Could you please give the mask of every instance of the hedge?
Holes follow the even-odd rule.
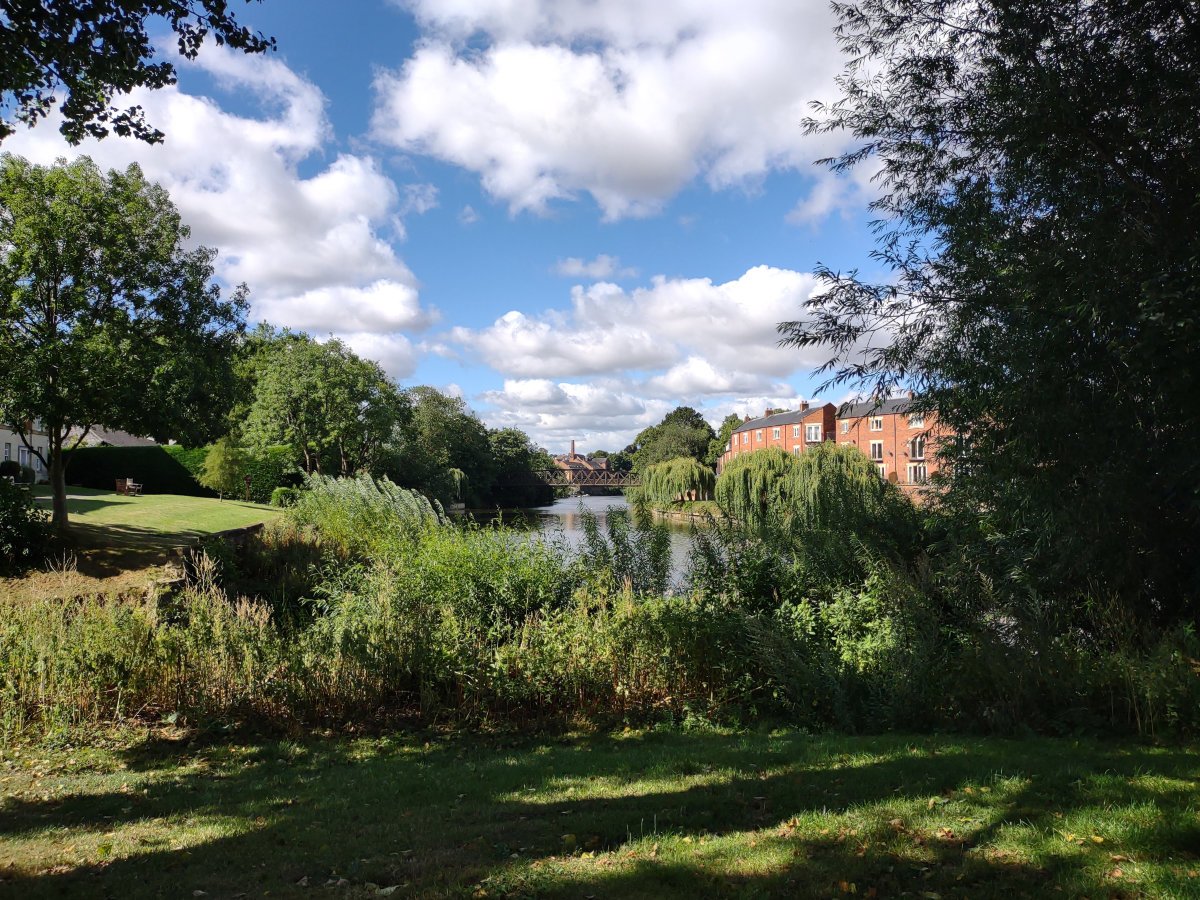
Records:
[[[209,447],[185,448],[177,445],[127,447],[82,447],[73,452],[68,466],[67,484],[112,491],[118,478],[131,478],[144,485],[145,493],[213,497],[217,494],[200,485],[198,481]],[[269,503],[273,489],[280,486],[293,486],[299,482],[288,447],[272,446],[259,453],[249,453],[245,472],[251,476],[251,501]]]
[[[117,479],[130,478],[143,485],[144,492],[150,494],[176,494],[189,496],[216,497],[215,493],[204,488],[198,483],[190,468],[197,454],[202,465],[205,448],[190,450],[166,446],[137,446],[133,447],[80,447],[70,454],[66,474],[67,483],[76,486],[113,491]]]

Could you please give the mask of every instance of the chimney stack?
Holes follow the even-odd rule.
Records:
[[[751,418],[748,414],[744,416],[743,423],[747,423],[751,421]]]
[[[570,457],[574,458],[576,455],[576,443],[574,439],[572,439],[571,444],[570,453]]]
[[[806,400],[800,402],[799,411],[804,412],[809,409],[809,402]]]
[[[914,393],[910,388],[907,393],[908,399],[912,400],[913,398],[914,400]]]

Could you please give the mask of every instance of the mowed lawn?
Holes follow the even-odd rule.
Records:
[[[82,547],[160,547],[181,546],[207,534],[268,521],[277,517],[281,510],[269,506],[241,501],[163,494],[149,494],[138,497],[124,496],[113,492],[72,487],[68,491],[68,516]],[[40,505],[48,510],[50,505],[50,490],[43,486],[34,490]]]
[[[0,895],[14,897],[559,897],[563,898],[760,897],[1070,898],[1200,897],[1200,758],[1195,747],[1039,739],[1009,740],[922,736],[814,737],[790,731],[682,733],[672,730],[537,738],[398,736],[217,740],[170,731],[112,736],[108,743],[8,749],[0,758]]]

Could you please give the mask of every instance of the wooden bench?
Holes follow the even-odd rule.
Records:
[[[143,485],[135,482],[131,479],[116,479],[116,493],[128,496],[141,496]]]

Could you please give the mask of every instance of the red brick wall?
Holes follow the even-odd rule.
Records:
[[[850,444],[882,464],[882,473],[887,479],[899,484],[906,492],[913,493],[920,490],[920,485],[914,482],[910,465],[923,461],[913,455],[912,440],[919,436],[925,437],[924,460],[927,478],[937,471],[936,449],[940,434],[935,414],[926,413],[922,425],[911,425],[908,413],[871,415],[862,417],[842,417],[837,420],[836,441],[840,444]],[[882,458],[872,456],[872,442],[880,443]],[[872,419],[881,420],[882,428],[873,432],[870,427]]]
[[[782,449],[788,453],[803,452],[810,444],[806,438],[806,425],[822,424],[821,441],[832,440],[836,423],[836,407],[831,403],[820,408],[819,415],[815,409],[803,422],[776,426],[767,425],[740,432],[736,432],[732,435],[730,449],[723,454],[720,461],[722,466],[732,457],[748,452],[775,447]],[[749,434],[748,442],[742,443],[743,434]],[[779,432],[778,438],[774,433],[777,428]]]

